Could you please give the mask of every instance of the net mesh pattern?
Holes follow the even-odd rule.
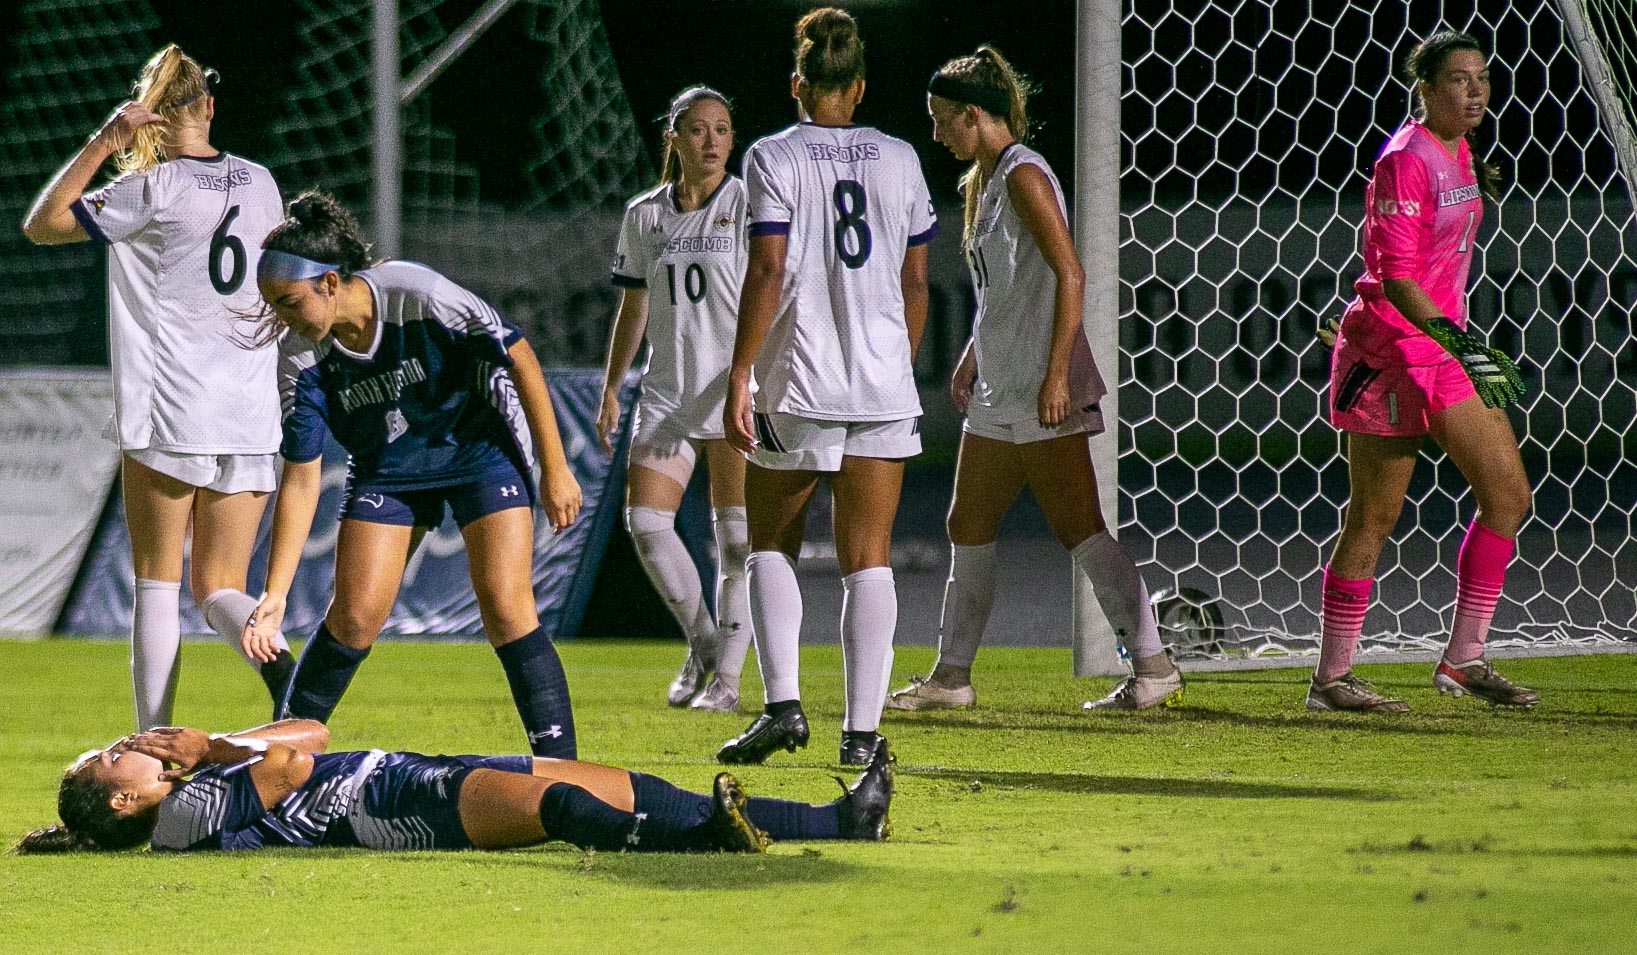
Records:
[[[1495,619],[1494,644],[1637,640],[1635,508],[1637,476],[1630,425],[1637,410],[1637,359],[1631,349],[1633,212],[1611,134],[1553,3],[1415,5],[1345,4],[1331,24],[1312,19],[1306,5],[1173,0],[1130,7],[1123,20],[1120,465],[1122,535],[1154,582],[1197,590],[1224,609],[1228,639],[1199,653],[1281,653],[1317,647],[1320,576],[1349,493],[1342,438],[1327,422],[1328,354],[1314,336],[1321,319],[1341,316],[1362,263],[1358,247],[1365,185],[1376,150],[1408,116],[1412,99],[1401,66],[1414,40],[1444,26],[1471,31],[1493,52],[1492,116],[1478,131],[1477,154],[1500,166],[1508,181],[1500,204],[1486,209],[1469,295],[1471,325],[1522,361],[1531,392],[1512,417],[1536,495]],[[1410,487],[1402,518],[1382,554],[1363,646],[1439,650],[1453,612],[1455,553],[1476,505],[1464,476],[1430,443]],[[1598,35],[1618,37],[1629,63],[1629,4],[1605,0]]]

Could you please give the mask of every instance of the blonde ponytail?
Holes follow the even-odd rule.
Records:
[[[974,54],[949,61],[935,74],[934,82],[943,77],[955,82],[952,86],[1002,92],[1008,106],[1004,115],[984,106],[978,107],[1003,120],[1016,141],[1026,144],[1030,130],[1026,107],[1027,99],[1034,89],[1024,76],[1016,71],[998,50],[986,44],[979,47]],[[974,161],[958,182],[964,198],[963,238],[969,241],[975,226],[979,202],[987,183],[980,164]]]
[[[175,143],[180,128],[204,122],[207,114],[207,97],[216,72],[204,68],[173,43],[162,48],[147,61],[132,89],[132,100],[163,117],[163,122],[145,125],[135,130],[131,144],[116,157],[116,166],[122,173],[150,169],[166,159],[165,148]]]

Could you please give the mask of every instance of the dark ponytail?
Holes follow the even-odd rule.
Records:
[[[113,792],[107,784],[96,780],[82,770],[82,763],[76,763],[64,775],[59,787],[58,810],[62,823],[35,830],[24,836],[12,849],[17,854],[38,854],[95,851],[118,851],[134,848],[150,840],[158,815],[158,805],[139,813],[123,816],[117,814],[111,804]]]
[[[319,262],[335,265],[342,276],[346,277],[370,265],[370,247],[356,218],[334,197],[320,190],[306,190],[290,201],[287,206],[285,219],[272,229],[262,244],[263,249],[286,252]]]
[[[1027,98],[1035,91],[1026,77],[1016,71],[998,50],[986,44],[979,47],[974,54],[950,60],[936,74],[964,84],[1004,93],[1008,108],[1003,116],[984,107],[980,107],[1005,122],[1014,139],[1021,143],[1027,143],[1030,128],[1026,108]],[[975,161],[962,176],[959,184],[964,198],[964,236],[969,239],[975,223],[979,201],[986,185],[980,163]]]
[[[1485,52],[1475,37],[1465,33],[1445,30],[1432,34],[1415,45],[1406,59],[1405,73],[1414,90],[1416,103],[1414,113],[1419,120],[1425,117],[1425,104],[1420,89],[1420,83],[1433,84],[1450,53],[1467,49],[1485,56]],[[1465,135],[1468,142],[1474,176],[1482,193],[1492,200],[1499,200],[1502,181],[1500,170],[1497,166],[1479,160],[1477,144],[1470,129]]]
[[[856,21],[845,11],[831,6],[813,9],[798,20],[795,29],[795,72],[815,91],[843,90],[854,81],[865,77],[864,45],[860,37]]]

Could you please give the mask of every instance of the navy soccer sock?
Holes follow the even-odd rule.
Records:
[[[587,790],[565,783],[552,784],[542,796],[539,817],[548,836],[579,846],[607,851],[703,851],[711,848],[711,839],[702,824],[711,815],[711,798],[680,789],[655,777],[633,771],[630,775],[634,796],[635,812],[625,812],[608,805]]]
[[[258,671],[266,686],[277,709],[283,702],[296,666],[295,659],[288,650],[279,649],[274,660],[260,664]]]
[[[538,627],[528,635],[494,648],[504,668],[515,704],[527,734],[532,753],[536,756],[572,759],[576,757],[577,749],[573,716],[566,675],[556,649],[542,627]]]
[[[333,636],[325,623],[307,642],[277,713],[278,718],[304,718],[327,722],[353,678],[359,666],[370,653],[370,649],[355,650],[339,643]]]
[[[764,831],[775,841],[792,840],[796,841],[842,839],[838,802],[816,805],[790,800],[762,797],[748,797],[744,813],[751,823]]]

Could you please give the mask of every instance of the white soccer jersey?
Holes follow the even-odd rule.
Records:
[[[721,438],[727,374],[732,358],[740,291],[746,269],[745,188],[740,179],[726,175],[714,193],[698,210],[679,212],[669,183],[635,197],[627,206],[612,269],[612,281],[620,287],[648,289],[646,335],[650,353],[644,366],[642,404],[649,415],[680,416],[677,433],[696,438]]]
[[[114,383],[118,441],[123,451],[147,448],[198,454],[265,454],[277,451],[280,435],[274,347],[246,348],[256,329],[250,314],[260,305],[255,276],[263,239],[283,217],[279,188],[266,167],[224,152],[213,158],[179,157],[139,173],[126,174],[79,199],[72,209],[89,236],[108,245],[108,299],[110,354]]]
[[[1060,213],[1065,207],[1061,186],[1042,155],[1016,142],[1005,149],[981,197],[972,238],[965,243],[966,258],[976,291],[977,309],[973,334],[977,376],[968,414],[1006,425],[1038,418],[1038,397],[1049,360],[1058,279],[1011,203],[1006,177],[1024,163],[1040,167],[1051,183]],[[1107,393],[1082,326],[1077,329],[1070,360],[1068,384],[1071,410],[1085,410]]]
[[[832,420],[879,421],[917,417],[921,411],[912,371],[900,273],[907,247],[929,241],[937,232],[936,218],[916,154],[907,143],[865,126],[827,127],[804,122],[752,144],[744,160],[750,236],[786,233],[788,241],[783,285],[776,315],[754,364],[755,410]]]

